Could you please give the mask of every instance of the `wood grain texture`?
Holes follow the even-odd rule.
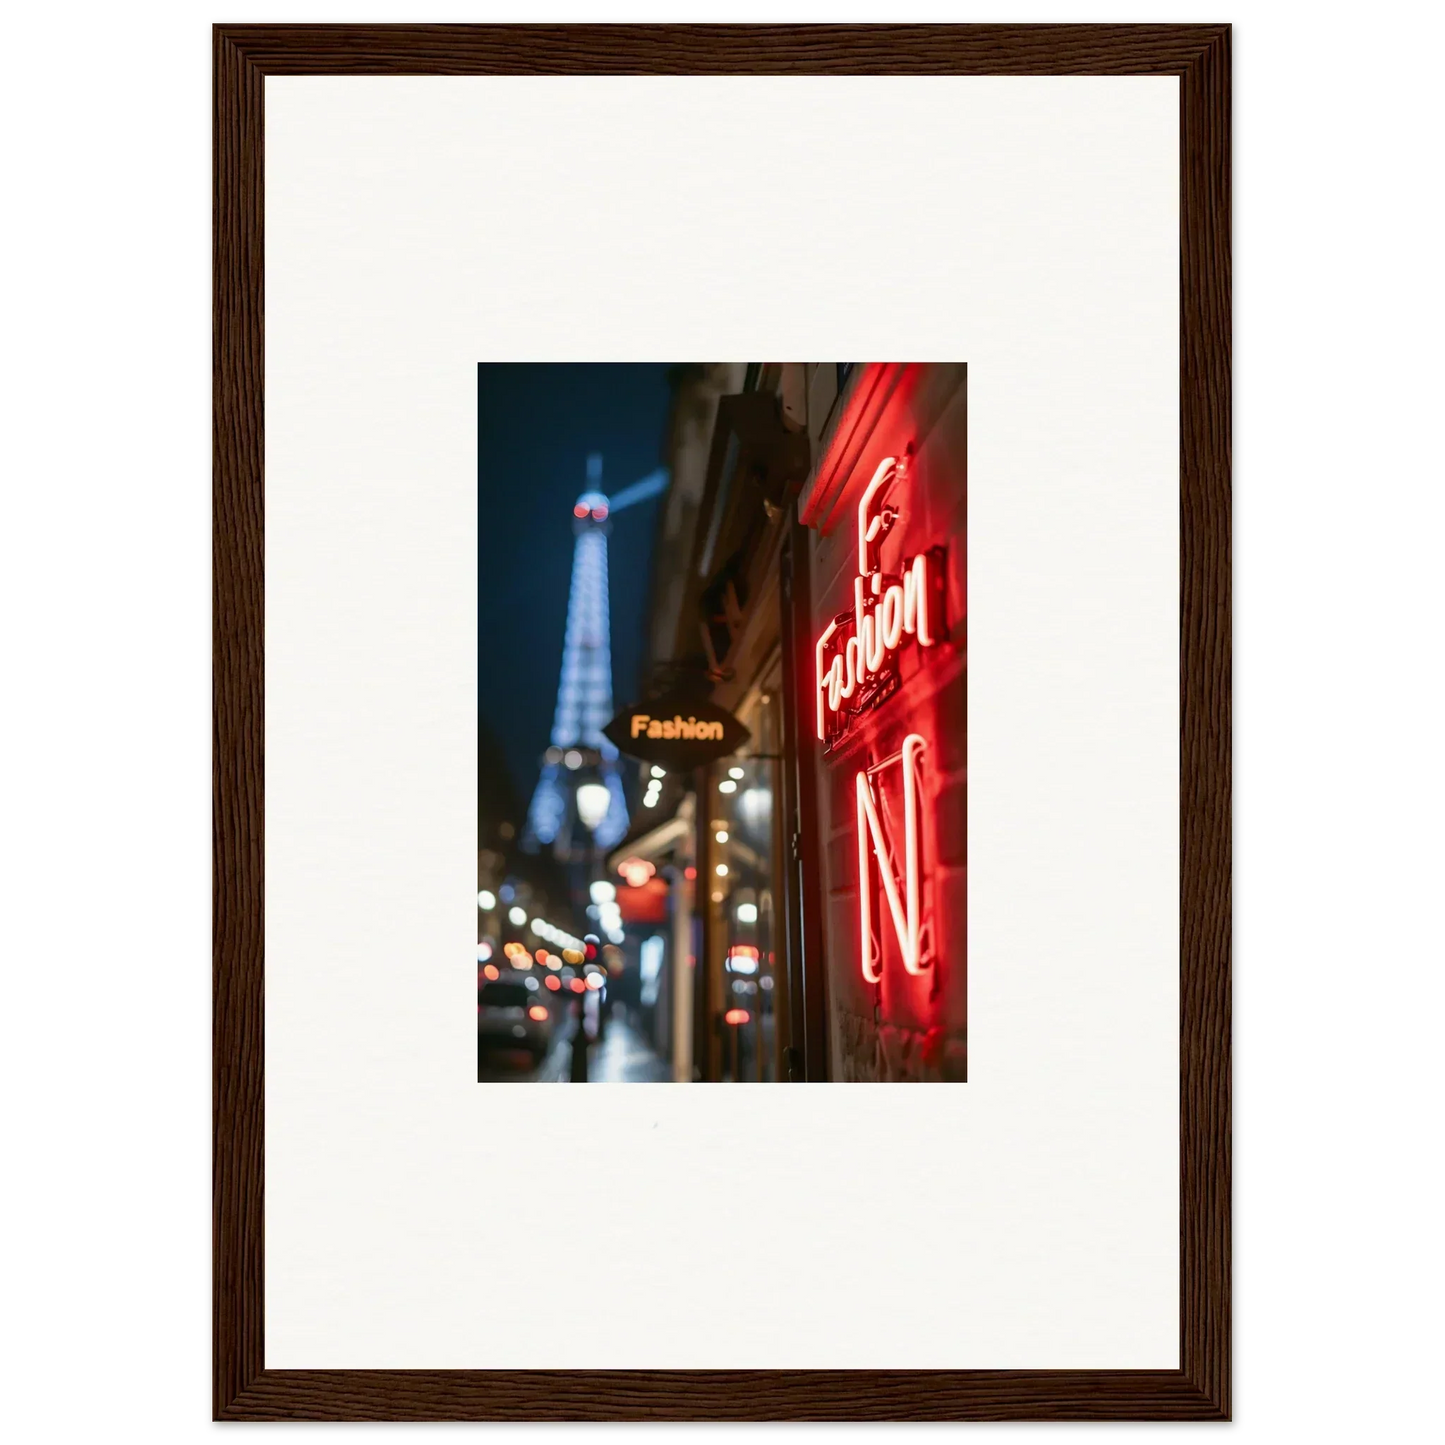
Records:
[[[1221,1413],[1182,1371],[527,1371],[265,1371],[222,1413],[225,1419],[434,1420],[815,1420],[1096,1420],[1221,1419]]]
[[[483,26],[461,25],[218,26],[252,66],[266,74],[972,74],[1182,74],[1226,27],[1123,25],[875,25]]]
[[[262,1365],[264,769],[263,323],[262,74],[217,34],[214,54],[213,297],[213,1265],[214,1278],[213,1387],[215,1412],[242,1393]]]
[[[1181,87],[1181,153],[1180,664],[1181,1214],[1181,1338],[1186,1369],[1227,1416],[1230,1405],[1230,1298],[1231,676],[1230,360],[1231,356],[1230,170],[1230,37],[1227,30],[1192,64]]]
[[[214,1414],[218,1420],[1224,1419],[1230,1417],[1230,30],[1226,26],[217,26],[214,31]],[[268,1371],[263,1368],[263,78],[269,74],[1176,74],[1181,80],[1181,1369],[1172,1371]]]

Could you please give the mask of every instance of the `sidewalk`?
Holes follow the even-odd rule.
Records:
[[[614,1083],[639,1082],[668,1082],[671,1076],[668,1064],[659,1058],[618,1010],[614,1010],[607,1024],[602,1042],[591,1046],[588,1062],[589,1082]]]

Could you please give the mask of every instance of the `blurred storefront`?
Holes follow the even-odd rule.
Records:
[[[737,753],[689,770],[644,765],[631,834],[607,858],[640,951],[638,1011],[677,1081],[965,1080],[967,1069],[966,368],[942,364],[757,364],[679,368],[668,460],[673,480],[660,512],[648,640],[655,696],[691,696],[729,710],[749,732]]]

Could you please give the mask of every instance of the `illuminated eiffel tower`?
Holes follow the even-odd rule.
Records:
[[[542,760],[542,770],[529,807],[522,847],[530,852],[549,845],[560,860],[584,859],[592,846],[609,849],[625,835],[629,823],[616,748],[601,732],[613,715],[607,542],[611,517],[624,508],[654,497],[666,487],[669,474],[662,468],[609,499],[600,491],[602,457],[594,453],[587,459],[587,488],[573,507],[575,542],[561,670],[550,744]],[[598,787],[606,788],[605,810]]]

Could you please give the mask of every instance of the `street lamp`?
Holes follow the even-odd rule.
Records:
[[[585,827],[591,832],[595,832],[606,817],[610,807],[611,797],[608,789],[605,784],[593,781],[581,784],[576,790],[576,801],[578,814]]]

